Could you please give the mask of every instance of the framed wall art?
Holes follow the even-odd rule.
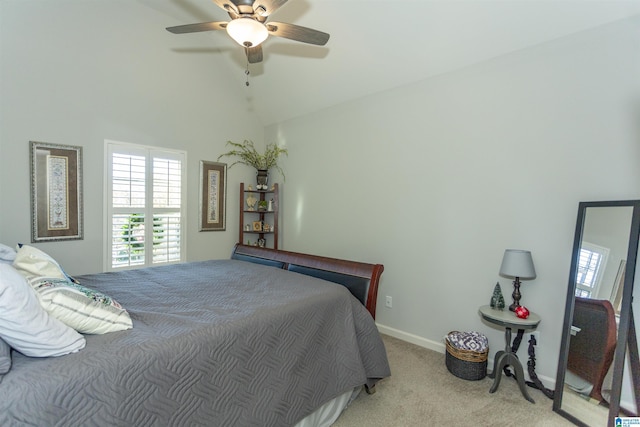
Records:
[[[223,163],[204,161],[200,161],[200,200],[199,219],[200,227],[199,231],[224,231],[226,228],[226,176],[227,164]]]
[[[31,213],[32,243],[40,242],[83,239],[82,164],[82,147],[30,141],[31,183]]]

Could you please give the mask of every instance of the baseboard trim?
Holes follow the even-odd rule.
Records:
[[[383,325],[379,323],[375,323],[380,333],[417,345],[424,348],[444,354],[447,350],[443,341],[440,342],[431,340],[403,331]],[[547,388],[554,389],[555,387],[555,378],[551,378],[544,375],[538,374],[538,377]],[[523,364],[526,382],[530,380],[527,369],[526,360]],[[493,365],[493,360],[491,357],[488,361],[488,366],[490,370]]]
[[[377,323],[377,326],[380,333],[391,336],[393,337],[419,346],[425,348],[444,354],[446,350],[444,342],[439,342],[431,340],[393,328]]]

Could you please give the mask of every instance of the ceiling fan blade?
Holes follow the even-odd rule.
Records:
[[[326,33],[316,30],[288,23],[270,22],[266,24],[267,29],[271,35],[286,38],[297,41],[317,45],[325,45],[329,39],[330,35]]]
[[[254,47],[246,48],[246,53],[248,61],[248,62],[252,64],[262,62],[263,58],[263,53],[261,45],[259,45]]]
[[[285,4],[289,0],[255,0],[253,4],[253,8],[255,13],[261,16],[265,17],[272,14],[274,12],[279,8]]]
[[[197,32],[209,31],[220,30],[226,29],[227,23],[223,21],[221,22],[210,22],[191,24],[169,27],[165,28],[170,32],[176,34],[190,33]]]

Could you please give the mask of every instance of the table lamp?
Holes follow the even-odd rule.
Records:
[[[514,311],[520,305],[519,303],[521,296],[520,289],[520,280],[523,279],[528,280],[536,278],[536,274],[530,251],[510,249],[505,250],[499,273],[502,277],[514,278],[513,282],[514,290],[512,295],[514,303],[509,306],[509,311]]]

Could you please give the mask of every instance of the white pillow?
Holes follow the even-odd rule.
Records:
[[[133,326],[129,313],[115,300],[109,296],[71,281],[56,261],[45,253],[33,247],[23,245],[18,251],[16,258],[13,264],[16,269],[27,278],[30,285],[38,294],[41,305],[50,314],[67,325],[82,333],[93,334],[101,334],[129,329]]]
[[[58,263],[50,256],[44,252],[34,247],[26,245],[21,245],[18,249],[12,265],[21,272],[20,273],[27,277],[31,276],[35,276],[55,278],[66,278],[66,275]]]
[[[5,341],[0,338],[0,382],[3,375],[9,372],[12,363],[11,354],[11,349],[9,345]]]
[[[15,259],[16,255],[16,251],[12,248],[3,244],[0,243],[0,262],[8,263],[11,264]]]
[[[16,350],[28,356],[39,357],[59,356],[77,351],[85,347],[85,338],[74,330],[48,314],[39,303],[37,295],[22,276],[11,265],[0,263],[0,327],[0,337],[8,344]]]

